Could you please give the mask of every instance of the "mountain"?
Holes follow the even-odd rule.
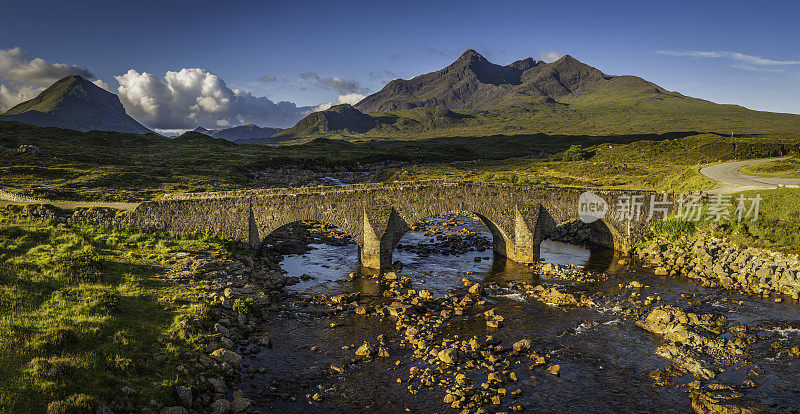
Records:
[[[271,137],[275,134],[283,130],[282,128],[260,127],[253,124],[247,124],[239,126],[223,129],[209,130],[200,126],[193,131],[201,133],[217,138],[221,138],[231,141],[257,141]]]
[[[346,116],[328,111],[312,113],[293,127],[276,135],[285,138],[293,138],[339,134],[352,137],[369,138],[389,137],[414,138],[531,134],[536,133],[582,135],[639,134],[693,131],[729,133],[800,133],[800,115],[755,111],[736,105],[723,105],[669,91],[640,77],[609,75],[568,55],[550,63],[527,58],[505,65],[494,64],[473,50],[468,50],[450,65],[438,71],[421,75],[408,80],[399,79],[391,81],[381,90],[357,103]],[[328,121],[324,128],[307,128],[323,119]],[[348,124],[346,119],[356,120],[356,124]]]
[[[302,132],[302,134],[309,134],[324,133],[332,131],[340,131],[356,133],[364,133],[377,126],[379,122],[378,118],[367,115],[354,108],[348,104],[339,104],[332,107],[324,111],[313,112],[301,120],[291,129],[294,134]],[[283,133],[279,133],[278,136],[283,136]]]
[[[71,76],[58,81],[43,91],[35,98],[16,105],[0,116],[0,120],[13,121],[43,126],[84,131],[94,130],[103,131],[112,131],[130,133],[147,133],[151,131],[127,115],[123,106],[117,96],[101,88],[79,76]]]
[[[568,55],[552,63],[547,63],[529,58],[517,61],[505,66],[494,64],[473,50],[468,50],[452,64],[442,70],[418,76],[410,80],[396,79],[387,84],[381,91],[367,97],[357,104],[356,108],[364,112],[382,112],[433,106],[442,106],[452,109],[471,109],[497,107],[523,99],[540,98],[552,100],[569,95],[593,91],[601,87],[613,78],[590,66],[582,63]],[[653,90],[660,89],[651,83]],[[648,83],[639,79],[642,84]]]

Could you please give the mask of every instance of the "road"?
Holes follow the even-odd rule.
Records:
[[[700,174],[719,182],[717,187],[708,191],[711,193],[719,193],[724,194],[747,190],[766,189],[773,189],[783,186],[795,186],[800,185],[800,179],[771,178],[748,175],[739,172],[740,168],[751,165],[790,158],[788,157],[779,157],[775,158],[757,159],[722,163],[704,167],[699,170]]]

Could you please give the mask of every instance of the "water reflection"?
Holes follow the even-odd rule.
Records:
[[[426,289],[438,296],[446,294],[449,289],[460,285],[463,277],[473,281],[492,281],[496,282],[533,281],[537,276],[529,266],[513,262],[502,256],[494,255],[491,249],[473,248],[460,252],[456,249],[446,247],[428,232],[430,227],[421,226],[418,230],[410,231],[401,239],[399,246],[393,253],[393,259],[403,264],[402,274],[412,279],[414,289]],[[349,274],[354,273],[359,274],[358,249],[355,243],[342,246],[335,246],[323,244],[310,244],[311,250],[303,254],[285,255],[280,264],[289,276],[307,279],[287,289],[292,292],[310,295],[325,294],[331,295],[349,291],[357,291],[370,296],[381,296],[380,286],[374,279],[362,278],[350,279]],[[547,263],[584,266],[588,270],[604,272],[615,271],[617,256],[613,250],[597,247],[588,248],[545,239],[541,246],[541,260]],[[429,218],[429,226],[440,226],[446,222],[452,223],[445,232],[436,234],[446,241],[448,234],[474,233],[472,237],[483,238],[491,244],[491,233],[479,220],[463,216]]]

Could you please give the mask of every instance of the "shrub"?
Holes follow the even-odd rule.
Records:
[[[252,298],[242,299],[238,298],[233,301],[232,309],[237,312],[247,315],[251,314],[256,315],[260,313],[260,309]]]
[[[563,153],[562,158],[563,161],[579,161],[588,159],[591,155],[589,151],[582,149],[580,145],[573,145]]]
[[[653,231],[655,234],[666,235],[673,240],[681,237],[682,236],[692,236],[696,231],[696,223],[691,221],[676,219],[657,220],[653,225]]]

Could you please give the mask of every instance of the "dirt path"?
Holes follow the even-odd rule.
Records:
[[[0,190],[0,207],[7,205],[43,204],[49,204],[62,209],[73,209],[81,207],[91,208],[94,207],[103,207],[124,210],[134,210],[140,203],[99,202],[81,201],[49,200],[45,199],[37,199],[19,196]]]

